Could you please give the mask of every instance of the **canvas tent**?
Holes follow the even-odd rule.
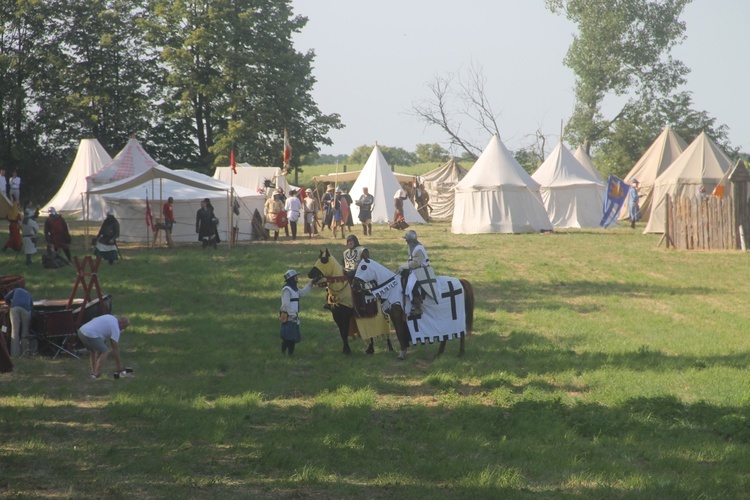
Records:
[[[585,169],[591,173],[598,181],[605,184],[607,182],[598,170],[590,157],[586,152],[582,146],[579,146],[573,154],[573,155]]]
[[[277,167],[255,167],[245,163],[238,163],[236,168],[237,172],[233,177],[231,167],[217,167],[214,173],[213,178],[235,186],[240,186],[257,192],[264,191],[266,181],[270,182],[272,187],[276,188],[281,187],[286,194],[293,188],[287,181],[286,176],[281,175],[281,169]]]
[[[444,164],[438,168],[427,173],[422,176],[423,185],[430,198],[429,203],[431,217],[437,219],[449,219],[453,216],[455,196],[454,188],[457,183],[465,177],[468,171],[457,163],[453,157]]]
[[[81,217],[83,213],[83,206],[85,202],[84,196],[87,190],[87,177],[93,176],[113,160],[97,139],[81,139],[77,153],[67,177],[58,191],[49,202],[45,204],[41,210],[42,213],[47,213],[50,207],[54,207],[56,211],[64,216],[76,218]]]
[[[543,205],[539,191],[539,184],[527,174],[495,134],[468,174],[455,187],[455,205],[451,229],[455,234],[501,233],[527,233],[553,229]]]
[[[641,221],[648,222],[651,215],[654,183],[657,178],[677,159],[687,146],[686,142],[675,132],[668,125],[623,179],[629,185],[633,179],[639,180],[639,205],[642,216]],[[625,220],[629,218],[628,202],[625,202],[619,214],[619,220]]]
[[[598,227],[602,217],[605,192],[605,184],[601,182],[578,161],[564,144],[560,142],[543,163],[531,177],[540,185],[540,192],[543,203],[552,226],[556,228],[577,228]]]
[[[699,188],[702,184],[708,193],[712,192],[714,188],[721,180],[726,172],[733,168],[730,160],[703,131],[662,174],[654,182],[652,206],[649,221],[643,233],[664,233],[666,197],[668,193],[673,198],[680,195],[691,196],[699,196]]]
[[[87,177],[87,191],[90,193],[93,188],[132,177],[159,166],[157,162],[150,157],[135,138],[131,138],[123,149],[103,168],[96,173]],[[103,219],[106,209],[101,209],[104,205],[103,200],[99,199],[97,194],[89,194],[88,209],[84,212],[88,220],[94,220],[98,221]]]
[[[195,230],[195,218],[202,199],[209,198],[214,207],[216,216],[220,219],[219,232],[222,240],[227,241],[230,222],[231,191],[228,184],[196,172],[185,170],[174,171],[158,165],[141,174],[89,190],[89,195],[97,195],[102,201],[104,210],[112,209],[120,223],[121,233],[120,240],[124,242],[146,241],[152,237],[151,229],[146,226],[146,200],[148,196],[151,211],[155,219],[161,217],[161,207],[170,195],[174,198],[174,213],[176,222],[172,234],[174,242],[190,242],[197,241]],[[264,196],[247,188],[234,187],[235,195],[240,206],[240,216],[235,216],[239,223],[239,240],[251,239],[251,221],[254,210],[263,213]]]
[[[401,187],[398,180],[388,165],[379,148],[376,144],[363,168],[348,193],[356,203],[363,193],[363,188],[367,187],[369,192],[374,198],[372,217],[372,223],[389,223],[393,217],[394,205],[394,196]],[[420,216],[413,204],[407,198],[404,202],[404,218],[409,223],[425,223],[424,219]],[[359,208],[355,204],[352,208],[352,215],[354,222],[358,221]]]

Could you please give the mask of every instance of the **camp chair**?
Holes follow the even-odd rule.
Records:
[[[35,333],[40,346],[46,345],[55,351],[53,358],[55,360],[60,353],[65,353],[79,360],[79,356],[73,351],[71,346],[77,341],[77,329],[75,325],[73,311],[67,309],[56,311],[45,311],[35,312],[32,319],[31,328]]]

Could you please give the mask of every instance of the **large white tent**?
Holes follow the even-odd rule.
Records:
[[[673,198],[681,195],[688,196],[700,196],[699,188],[702,184],[709,194],[723,177],[733,166],[730,159],[725,154],[703,131],[664,172],[655,181],[653,191],[653,200],[650,219],[643,233],[663,233],[665,228],[665,208],[667,193]]]
[[[209,198],[214,207],[216,216],[220,219],[219,232],[222,240],[227,241],[230,216],[231,190],[228,184],[196,172],[185,170],[174,171],[158,165],[137,175],[112,183],[91,189],[88,194],[98,196],[102,201],[104,210],[112,209],[120,224],[121,233],[120,240],[125,242],[144,241],[152,237],[151,229],[146,226],[146,203],[147,197],[154,219],[161,217],[161,206],[171,195],[174,199],[174,211],[176,223],[172,234],[174,242],[190,242],[197,241],[195,230],[195,218],[202,199]],[[253,213],[256,209],[262,214],[265,199],[263,195],[237,185],[234,189],[240,208],[239,222],[239,240],[251,239],[251,222]]]
[[[401,186],[388,165],[377,144],[376,144],[368,159],[349,192],[353,200],[357,201],[363,193],[363,188],[367,187],[369,192],[375,199],[373,207],[372,218],[372,223],[389,223],[392,219],[394,208],[394,196]],[[425,222],[409,199],[405,199],[403,205],[405,221],[409,223],[421,223]],[[352,216],[354,221],[358,221],[359,208],[355,204],[352,208]]]
[[[605,184],[601,182],[578,161],[564,144],[560,142],[531,177],[540,185],[540,192],[542,200],[552,226],[556,228],[579,228],[598,227],[602,217],[605,192]]]
[[[67,217],[78,218],[83,214],[84,198],[87,188],[87,177],[94,175],[113,160],[96,138],[90,139],[81,139],[76,156],[65,180],[60,188],[50,201],[43,206],[42,213],[48,212],[49,208],[54,207],[57,212]]]
[[[639,207],[642,215],[641,222],[648,222],[652,210],[654,182],[682,153],[688,147],[686,143],[671,127],[667,126],[623,179],[629,185],[633,179],[639,180]],[[625,220],[629,218],[629,209],[627,201],[619,213],[618,220]]]
[[[98,198],[99,194],[92,194],[93,188],[133,177],[154,168],[160,166],[154,159],[150,157],[135,138],[131,138],[123,149],[103,168],[96,173],[86,178],[89,195],[88,208],[84,215],[90,220],[102,220],[106,211],[104,201]]]
[[[599,171],[594,164],[590,156],[586,152],[583,147],[584,146],[579,146],[573,154],[573,155],[581,164],[587,170],[600,182],[605,184],[607,182]]]
[[[290,185],[279,167],[255,167],[245,163],[237,163],[237,173],[233,175],[231,167],[217,167],[214,173],[213,178],[235,186],[239,186],[250,189],[256,192],[265,191],[266,183],[275,188],[281,187],[286,194],[295,187]]]
[[[528,175],[495,134],[470,171],[456,186],[455,206],[451,229],[453,233],[462,234],[495,233],[527,233],[553,230],[541,199],[538,183]]]
[[[454,189],[457,183],[465,177],[468,171],[457,163],[454,158],[450,158],[446,163],[422,176],[423,187],[429,196],[430,217],[437,219],[450,219],[453,215],[454,210],[455,194]]]

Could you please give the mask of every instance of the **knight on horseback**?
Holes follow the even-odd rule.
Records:
[[[355,273],[358,265],[367,249],[359,243],[358,239],[354,234],[350,234],[347,238],[346,242],[347,248],[343,253],[343,268],[345,276],[349,279],[350,285]]]
[[[406,282],[404,289],[404,293],[411,297],[411,316],[422,314],[422,292],[434,299],[437,303],[438,298],[433,285],[435,282],[435,274],[430,264],[430,261],[425,248],[418,240],[416,231],[410,229],[403,237],[407,243],[409,254],[408,262],[399,266],[398,271]]]

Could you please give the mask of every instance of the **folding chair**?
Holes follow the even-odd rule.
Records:
[[[32,320],[32,328],[35,332],[38,340],[42,345],[46,345],[55,351],[53,358],[55,360],[60,353],[65,353],[77,359],[81,359],[74,351],[72,346],[77,342],[77,329],[75,324],[73,312],[68,309],[57,311],[49,311],[39,312],[35,314]]]

